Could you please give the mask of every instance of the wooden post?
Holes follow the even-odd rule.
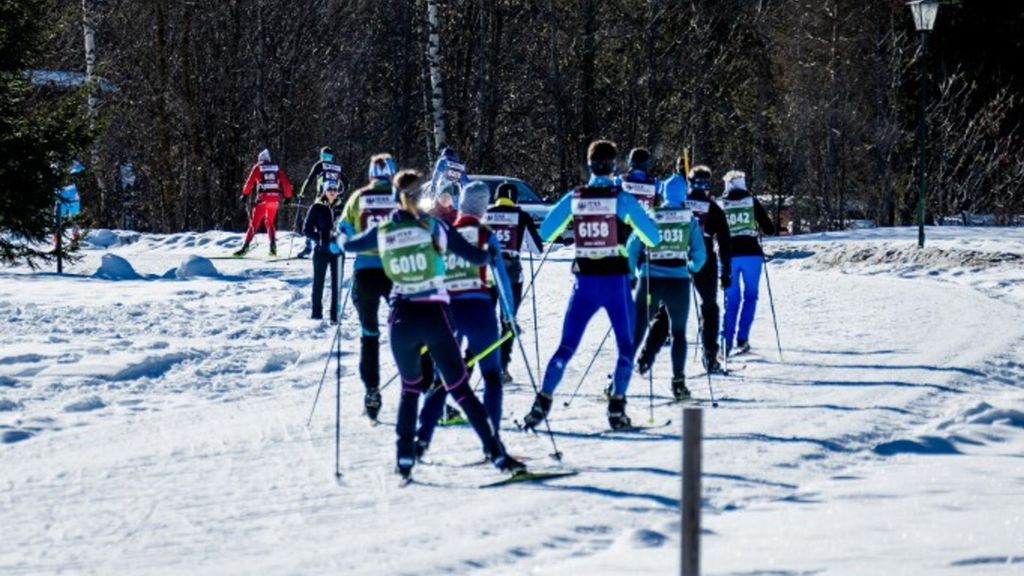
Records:
[[[685,408],[684,412],[683,425],[683,463],[681,508],[682,518],[682,552],[681,575],[686,576],[699,576],[700,572],[699,554],[700,550],[700,517],[702,493],[701,484],[701,476],[702,410],[697,408]]]

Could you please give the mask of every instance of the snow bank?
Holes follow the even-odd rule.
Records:
[[[210,260],[201,256],[191,255],[184,261],[179,266],[176,271],[176,277],[179,279],[187,279],[197,277],[219,277],[220,273]]]
[[[126,245],[131,244],[139,240],[141,236],[139,232],[105,229],[96,229],[89,232],[84,241],[94,248],[108,249],[120,245]]]
[[[99,269],[94,273],[94,277],[112,280],[129,280],[140,279],[141,277],[127,260],[119,256],[107,253],[103,255]]]

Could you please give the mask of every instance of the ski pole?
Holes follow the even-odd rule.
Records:
[[[296,208],[295,216],[293,224],[293,233],[290,239],[289,244],[288,259],[290,260],[292,257],[295,234],[297,232],[299,224],[299,218],[302,208],[302,204],[295,204]]]
[[[572,404],[586,378],[590,374],[591,369],[612,332],[612,327],[609,328],[600,343],[592,358],[588,364],[575,389],[569,400],[564,402],[563,406],[567,408]]]
[[[316,408],[323,384],[325,380],[326,373],[329,367],[333,350],[337,339],[341,336],[337,329],[331,344],[330,351],[327,356],[327,359],[325,363],[311,410],[307,422],[307,428],[310,424]]]
[[[552,241],[545,250],[539,263],[535,271],[531,268],[531,281],[524,291],[525,294],[534,288],[534,284],[536,279],[536,276],[540,271],[553,249],[556,242]]]
[[[508,295],[504,293],[502,282],[496,282],[503,313],[510,324],[514,333],[514,337],[520,351],[530,382],[535,394],[540,395],[540,390],[534,378],[533,372],[530,368],[527,354],[525,348],[519,335],[511,305],[508,299]],[[551,456],[561,463],[562,460],[562,454],[558,449],[549,421],[546,417],[544,420],[547,433],[554,451]],[[491,272],[494,278],[501,279],[492,265],[491,264]]]
[[[645,305],[647,326],[648,330],[650,329],[650,322],[652,298],[650,280],[650,249],[645,250],[646,258],[645,283],[646,283],[646,301]],[[649,425],[655,422],[654,416],[653,393],[653,362],[648,371],[649,395]]]
[[[531,299],[532,303],[533,326],[535,346],[535,357],[537,374],[540,375],[541,371],[539,345],[539,338],[538,317],[537,310],[536,291],[533,290]],[[531,275],[531,280],[536,277],[536,272],[534,268],[533,252],[529,252],[529,259]]]
[[[340,416],[341,394],[341,338],[340,336],[341,324],[339,320],[336,329],[336,407],[335,448],[336,455],[335,476],[339,481],[342,475],[340,467]],[[339,289],[334,296],[336,305],[340,295],[340,284],[343,279],[345,258],[345,252],[341,253],[338,272],[338,285]]]
[[[697,294],[695,286],[695,282],[691,281],[691,292],[693,299],[698,321],[698,336],[697,334],[698,343],[697,350],[706,352],[703,342],[703,319],[701,309],[697,302]],[[712,407],[717,407],[718,403],[714,399],[711,372],[706,368],[710,368],[705,364],[705,371],[709,390],[709,394],[712,401]]]
[[[784,362],[779,333],[775,308],[774,304],[770,279],[766,257],[762,248],[762,257],[764,272],[769,298],[771,312],[776,339],[780,362]]]
[[[492,353],[513,336],[513,332],[509,330],[489,345],[482,351],[476,354],[466,361],[466,368],[469,369],[471,368],[485,357]],[[424,401],[435,393],[435,389],[432,388],[424,394]]]

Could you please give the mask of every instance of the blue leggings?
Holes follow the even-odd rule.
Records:
[[[456,339],[460,342],[465,338],[468,342],[468,351],[482,351],[499,339],[497,320],[492,302],[489,295],[485,298],[469,298],[453,299],[449,307],[453,320]],[[483,403],[495,434],[499,431],[502,412],[502,394],[500,348],[493,351],[478,362],[485,382]],[[438,388],[425,399],[420,415],[420,425],[417,436],[420,441],[430,442],[435,428],[443,411],[447,394],[444,388]]]
[[[562,336],[558,348],[548,364],[545,372],[542,391],[551,396],[562,380],[566,365],[576,351],[589,321],[602,307],[607,312],[614,332],[618,349],[618,357],[614,375],[614,395],[624,395],[627,391],[632,371],[634,350],[633,339],[633,304],[627,275],[604,276],[577,275],[564,320]]]
[[[731,266],[732,282],[730,287],[725,291],[725,312],[722,335],[727,348],[733,348],[734,338],[739,341],[747,342],[755,314],[759,290],[759,283],[763,262],[762,256],[733,256]],[[739,327],[737,333],[737,315],[739,320]]]

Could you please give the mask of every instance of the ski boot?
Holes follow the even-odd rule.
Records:
[[[506,454],[502,455],[492,460],[495,467],[504,472],[509,472],[513,474],[521,473],[526,471],[526,465],[522,462]]]
[[[691,398],[691,393],[685,383],[685,376],[680,376],[672,379],[671,383],[673,395],[677,401],[683,401]]]
[[[636,363],[636,370],[638,374],[642,376],[646,374],[652,367],[652,363],[651,358],[646,357],[643,355],[638,359]]]
[[[232,253],[233,256],[238,257],[245,256],[243,255],[247,254],[250,248],[250,244],[246,241],[240,249]]]
[[[624,395],[616,395],[609,398],[608,411],[607,416],[611,428],[615,430],[630,428],[632,425],[630,418],[625,414],[626,399]]]
[[[416,440],[415,448],[416,460],[421,461],[423,457],[429,448],[429,442],[421,439]]]
[[[514,378],[506,368],[502,374],[501,381],[503,385],[508,385],[514,383]]]
[[[272,257],[276,257],[277,255],[276,241],[272,240],[270,243],[269,254]]]
[[[524,417],[523,424],[524,429],[529,430],[533,430],[546,419],[550,411],[553,401],[553,397],[542,392],[536,396],[535,401],[529,413]]]
[[[751,348],[749,341],[745,340],[737,340],[736,347],[732,354],[734,356],[741,355],[750,352]]]
[[[366,414],[370,419],[376,421],[382,405],[382,399],[378,388],[372,388],[367,390],[364,399],[364,406]]]
[[[495,467],[504,472],[510,472],[514,474],[527,471],[525,464],[509,455],[504,445],[498,437],[495,437],[499,450],[497,455],[491,453],[485,449],[485,456],[486,460],[491,462]]]
[[[416,459],[405,457],[399,457],[396,468],[396,472],[400,475],[404,483],[407,483],[412,481],[411,473]]]
[[[717,373],[721,373],[723,370],[722,366],[718,359],[716,354],[705,354],[703,360],[703,364],[707,372],[713,374]]]
[[[306,259],[310,255],[311,251],[310,245],[307,243],[303,249],[303,250],[298,253],[295,257],[298,259]]]

